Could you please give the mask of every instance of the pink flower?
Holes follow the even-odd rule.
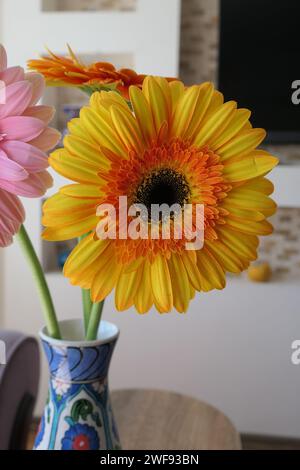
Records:
[[[51,149],[58,143],[60,136],[57,130],[47,127],[54,114],[54,108],[47,106],[37,105],[43,93],[45,85],[43,77],[36,73],[25,73],[22,67],[13,67],[7,68],[7,56],[4,47],[0,45],[0,105],[0,247],[6,247],[12,242],[12,238],[19,230],[25,216],[23,206],[18,196],[33,198],[43,196],[47,189],[52,186],[52,178],[46,170],[48,166],[48,158],[45,152]]]

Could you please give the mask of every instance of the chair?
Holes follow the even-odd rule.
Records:
[[[40,363],[38,342],[33,338],[29,337],[17,332],[0,330],[1,349],[2,353],[6,350],[6,365],[0,365],[0,450],[21,450],[26,448],[26,441],[31,423],[33,410],[37,396],[38,388]]]

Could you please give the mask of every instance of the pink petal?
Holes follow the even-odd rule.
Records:
[[[23,223],[25,216],[25,212],[22,204],[18,198],[14,195],[0,189],[0,213],[6,217],[11,219],[13,221]]]
[[[14,182],[15,181],[20,181],[26,179],[28,176],[28,172],[17,163],[9,159],[5,153],[1,149],[0,151],[0,179]]]
[[[34,105],[39,101],[43,94],[45,89],[45,82],[44,78],[41,74],[33,72],[30,72],[25,74],[25,78],[31,83],[33,87],[33,91],[32,98],[30,105]]]
[[[1,72],[0,73],[0,80],[4,82],[7,86],[15,82],[19,81],[23,81],[25,76],[24,70],[22,67],[16,66],[7,69]]]
[[[26,81],[14,83],[6,87],[6,104],[0,104],[0,119],[10,116],[17,116],[22,114],[28,106],[32,98],[32,85]]]
[[[12,234],[8,233],[5,231],[0,230],[0,248],[5,248],[12,244],[13,240]]]
[[[47,152],[55,147],[59,142],[61,138],[61,135],[56,129],[52,128],[46,128],[38,137],[29,142],[33,146],[37,147],[44,152]]]
[[[44,195],[47,190],[52,186],[53,180],[49,173],[45,171],[42,172],[30,174],[27,179],[19,182],[12,182],[4,181],[0,179],[0,187],[13,194],[25,197],[32,198],[40,197]]]
[[[18,198],[14,195],[8,193],[0,189],[0,247],[6,247],[12,243],[12,238],[19,230],[21,225],[24,221],[25,217],[25,212],[22,204]]]
[[[41,134],[45,127],[44,123],[38,119],[25,116],[18,116],[16,117],[10,117],[0,120],[0,133],[5,135],[6,139],[11,140],[20,140],[26,142],[33,140]]]
[[[27,143],[22,142],[18,141],[4,141],[0,146],[5,152],[8,157],[13,161],[20,165],[29,172],[40,172],[45,169],[49,166],[48,161],[47,155],[37,148]]]
[[[37,105],[28,108],[24,111],[23,115],[33,117],[35,117],[41,120],[46,124],[44,125],[48,125],[51,120],[52,120],[55,113],[55,108],[50,106],[41,105]]]
[[[3,45],[1,43],[0,46],[0,71],[2,71],[6,69],[7,67],[7,56],[6,51]]]

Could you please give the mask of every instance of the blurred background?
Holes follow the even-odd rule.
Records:
[[[153,310],[147,316],[139,316],[132,310],[121,313],[115,311],[112,297],[106,302],[104,318],[117,324],[121,330],[121,336],[111,369],[111,388],[154,388],[180,392],[206,401],[222,410],[233,421],[240,432],[300,438],[300,409],[299,404],[300,368],[291,363],[292,342],[300,337],[299,293],[300,258],[300,107],[292,104],[292,82],[300,78],[300,49],[297,38],[297,20],[300,10],[298,1],[236,0],[27,0],[0,0],[0,40],[7,49],[10,65],[21,64],[44,53],[46,44],[54,53],[65,54],[67,41],[84,61],[110,61],[118,67],[132,67],[141,73],[180,77],[187,84],[213,80],[228,99],[236,99],[242,107],[253,109],[253,123],[268,130],[267,150],[280,157],[280,165],[270,177],[275,184],[275,199],[280,208],[273,220],[275,228],[274,234],[261,242],[258,261],[248,274],[229,278],[226,290],[196,296],[187,315],[172,314],[161,316]],[[14,245],[0,254],[0,327],[20,330],[35,336],[43,323],[40,307],[30,274],[18,246]],[[41,201],[24,200],[27,216],[26,225],[41,259],[56,303],[60,319],[79,317],[81,313],[81,291],[68,285],[61,273],[62,265],[71,246],[63,243],[56,244],[41,242]],[[82,93],[65,89],[47,90],[45,101],[57,106],[55,125],[64,133],[67,120],[75,116],[86,99]],[[40,395],[36,410],[37,417],[42,411],[47,389],[47,366],[43,362]],[[55,185],[48,195],[54,194],[63,181],[55,175]]]

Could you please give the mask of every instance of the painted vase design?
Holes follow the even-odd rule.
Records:
[[[49,394],[36,438],[34,450],[116,450],[121,449],[120,441],[111,405],[108,383],[108,373],[112,355],[119,333],[116,326],[107,322],[102,322],[99,340],[89,342],[83,341],[55,340],[46,336],[43,331],[40,335],[49,366],[50,373]],[[81,337],[81,321],[73,320],[60,323],[63,338]]]

